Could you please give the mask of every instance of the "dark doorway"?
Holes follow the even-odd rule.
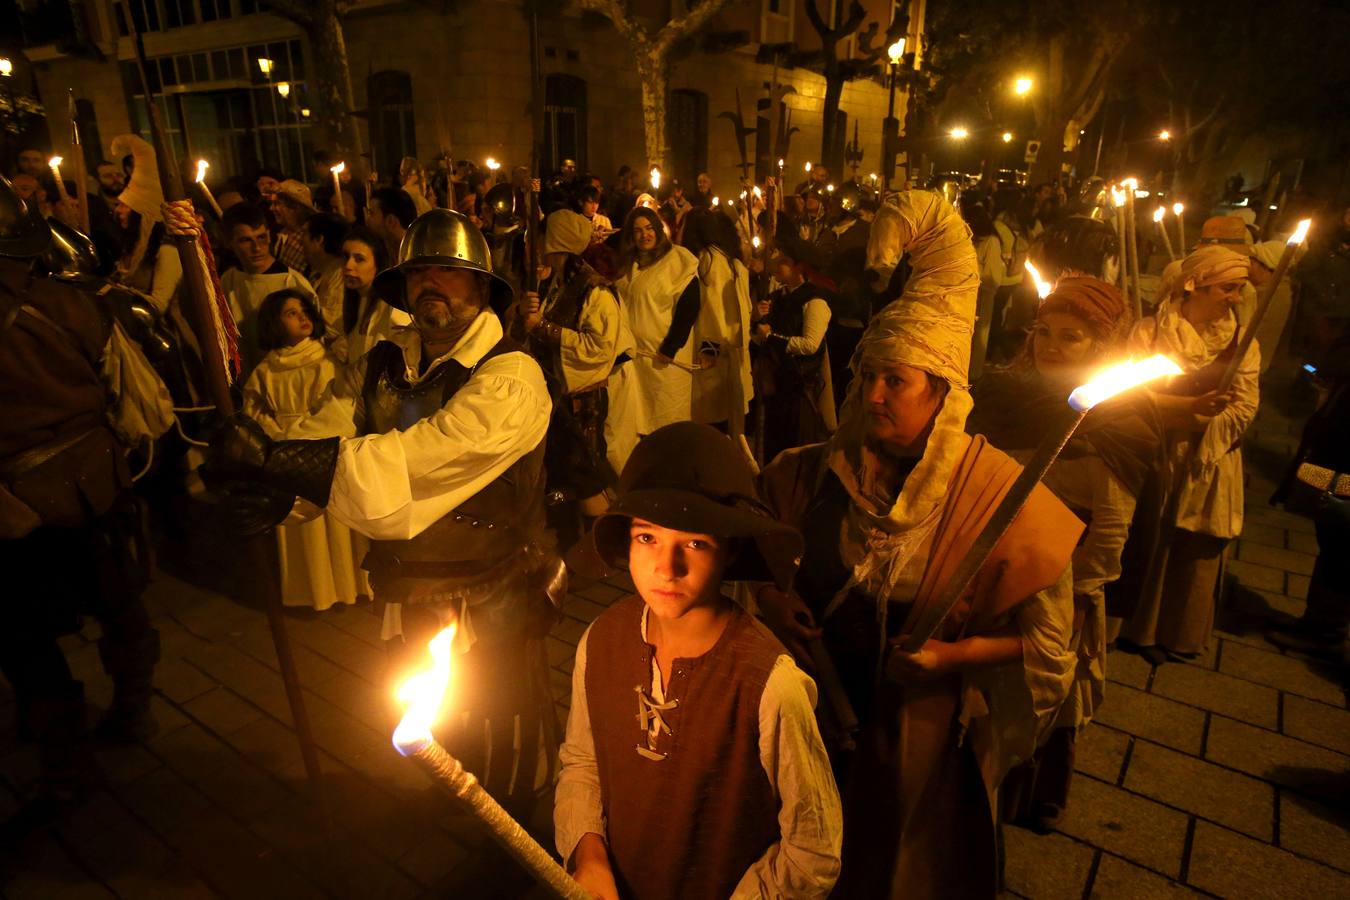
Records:
[[[698,174],[707,169],[708,117],[708,97],[703,92],[686,89],[672,91],[669,113],[668,130],[671,143],[671,157],[669,163],[674,175],[690,190]]]
[[[581,78],[564,74],[551,74],[546,77],[545,88],[544,145],[543,173],[557,172],[563,159],[571,159],[577,162],[580,171],[586,170],[587,150],[587,95],[586,82]]]
[[[406,71],[386,70],[371,74],[367,81],[369,121],[374,167],[383,180],[396,179],[400,163],[404,156],[416,156],[416,138],[413,111],[411,78]]]

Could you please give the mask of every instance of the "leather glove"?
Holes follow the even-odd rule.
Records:
[[[320,507],[327,506],[337,459],[340,438],[274,441],[268,437],[257,423],[237,414],[225,422],[210,442],[207,461],[210,475],[223,481],[243,480],[258,483],[293,498],[298,495]]]
[[[242,536],[254,536],[267,531],[282,522],[293,508],[295,497],[260,484],[240,481],[231,483],[219,490],[219,500],[216,510],[221,527],[230,533]]]

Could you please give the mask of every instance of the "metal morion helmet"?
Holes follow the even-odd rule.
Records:
[[[420,215],[406,230],[398,251],[396,264],[382,272],[376,277],[373,287],[374,294],[402,311],[411,312],[406,293],[405,277],[407,269],[424,266],[439,266],[462,269],[483,274],[489,282],[489,302],[492,309],[500,315],[513,301],[514,292],[510,284],[493,272],[489,247],[482,233],[467,216],[452,210],[437,208]]]
[[[483,199],[485,204],[492,209],[494,220],[494,230],[500,234],[521,224],[515,213],[515,191],[511,184],[503,182],[494,186],[486,192]]]
[[[856,214],[862,199],[862,190],[856,182],[850,181],[841,185],[833,196],[839,210],[844,213]]]
[[[19,196],[8,179],[0,174],[0,256],[21,259],[33,258],[41,255],[51,241],[51,231],[37,210],[36,204],[30,207]]]
[[[51,231],[51,241],[42,258],[48,270],[49,277],[66,282],[85,282],[97,280],[100,263],[95,246],[91,239],[78,230],[53,217],[47,220]]]

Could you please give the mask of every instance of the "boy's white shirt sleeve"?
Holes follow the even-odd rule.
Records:
[[[826,301],[820,298],[812,298],[803,306],[803,335],[787,337],[787,354],[809,356],[816,352],[825,336],[831,316],[831,311]]]
[[[842,811],[838,792],[815,716],[816,688],[813,680],[796,666],[789,655],[779,656],[763,691],[759,711],[759,745],[761,762],[779,803],[780,838],[745,873],[731,896],[733,900],[756,898],[827,898],[839,875],[842,834]]]
[[[573,670],[571,702],[564,741],[560,749],[560,773],[555,794],[554,820],[556,846],[564,863],[569,863],[578,843],[586,833],[594,833],[607,839],[607,824],[602,807],[599,775],[585,689],[586,653],[590,627],[578,643]]]

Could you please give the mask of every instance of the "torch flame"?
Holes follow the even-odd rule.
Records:
[[[1295,230],[1286,243],[1290,245],[1298,245],[1303,243],[1311,226],[1312,219],[1304,219],[1299,222]]]
[[[755,198],[758,199],[762,197],[762,193],[759,186],[753,187],[752,192]]]
[[[59,156],[54,156],[49,159],[49,167],[55,168],[60,166],[63,162],[63,157]]]
[[[203,182],[210,164],[205,159],[199,159],[197,162],[197,174],[195,179],[196,183],[201,183]]]
[[[758,235],[752,237],[751,242],[754,249],[758,250],[761,245],[761,241]]]
[[[330,168],[331,173],[340,174],[345,171],[345,162],[340,162]]]
[[[661,173],[658,167],[653,167],[650,172],[651,185],[653,189],[659,189],[661,182]]]
[[[1159,205],[1155,211],[1153,217],[1154,223],[1161,223],[1166,213],[1165,207]]]
[[[494,172],[500,168],[500,164],[493,157],[488,157],[486,160],[486,165],[489,170]]]
[[[717,208],[720,204],[720,199],[717,195],[712,198],[712,206]]]
[[[1068,399],[1069,406],[1081,414],[1091,409],[1101,402],[1130,389],[1163,376],[1182,374],[1182,370],[1174,361],[1163,355],[1157,355],[1140,361],[1130,361],[1107,368],[1098,373],[1088,382],[1075,389]]]
[[[1126,200],[1126,195],[1124,191],[1120,190],[1113,186],[1110,190],[1114,206],[1117,208],[1124,207]]]
[[[1180,217],[1184,211],[1185,207],[1183,203],[1178,202],[1173,204],[1172,209],[1174,216]]]
[[[1131,178],[1125,179],[1121,182],[1122,187],[1127,188],[1130,190],[1138,190],[1138,180],[1132,176]]]
[[[406,710],[393,735],[393,742],[396,749],[404,755],[415,751],[432,740],[432,729],[439,716],[450,678],[451,649],[457,625],[451,624],[436,635],[428,644],[433,662],[430,668],[409,677],[397,689],[397,698],[406,705]]]
[[[1028,259],[1024,264],[1027,271],[1031,275],[1037,291],[1038,296],[1042,301],[1052,292],[1052,285],[1044,280],[1037,269]]]
[[[810,173],[812,169],[812,164],[809,160],[804,165],[804,169],[806,173]]]

